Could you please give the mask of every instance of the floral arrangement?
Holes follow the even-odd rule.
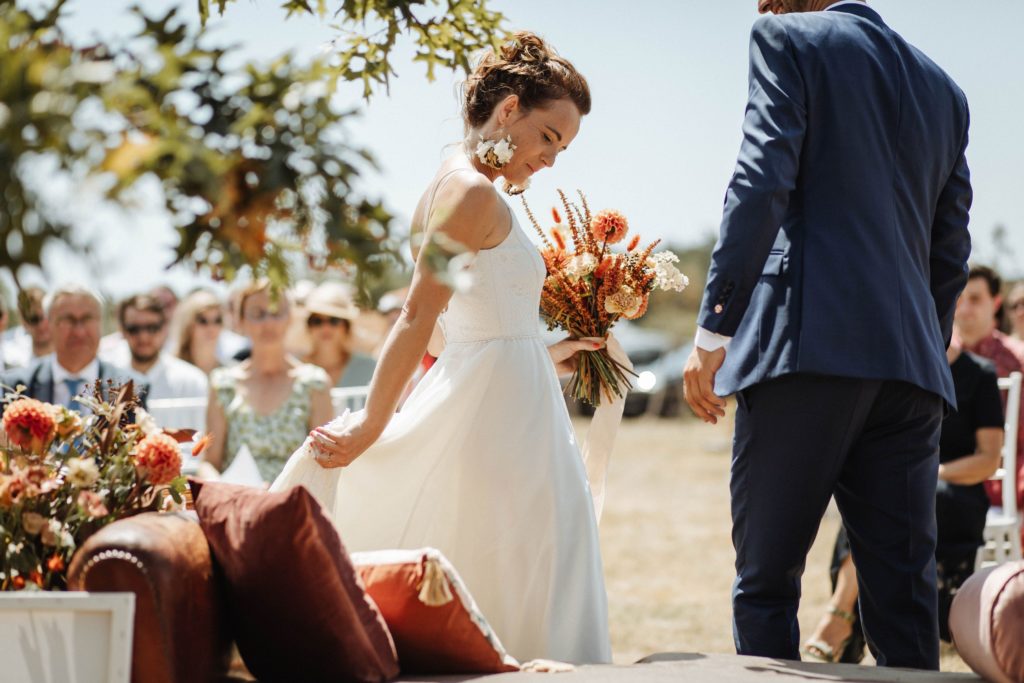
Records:
[[[622,252],[613,251],[611,246],[623,243],[629,231],[628,220],[617,210],[604,210],[592,215],[585,196],[579,191],[580,204],[571,203],[559,189],[567,226],[557,208],[552,209],[553,226],[546,234],[524,200],[527,215],[542,240],[541,252],[547,271],[540,304],[541,314],[549,329],[562,328],[573,338],[596,337],[605,338],[619,318],[638,319],[646,313],[651,292],[655,289],[682,291],[688,284],[688,278],[677,269],[678,256],[668,251],[653,253],[660,240],[655,241],[640,251],[640,235],[633,235]],[[628,389],[630,371],[611,357],[606,349],[580,352],[577,368],[567,387],[567,393],[594,406],[600,405],[601,398],[623,397]]]
[[[181,504],[186,481],[181,477],[181,457],[177,437],[192,436],[190,432],[172,435],[159,429],[151,417],[138,405],[132,382],[117,388],[108,387],[109,401],[103,399],[103,386],[97,381],[93,396],[78,399],[92,413],[87,415],[10,392],[3,399],[2,435],[0,439],[0,562],[0,590],[66,589],[66,571],[75,550],[94,532],[116,520],[148,510],[166,509]],[[207,442],[199,441],[197,450]]]

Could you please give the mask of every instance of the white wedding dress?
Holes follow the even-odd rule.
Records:
[[[542,658],[574,663],[605,663],[611,660],[604,581],[595,513],[586,471],[549,353],[539,335],[538,303],[546,270],[541,257],[513,217],[512,231],[499,246],[479,252],[469,270],[473,280],[467,289],[455,293],[440,320],[446,339],[446,348],[374,445],[347,468],[324,470],[301,448],[289,462],[271,490],[304,484],[333,517],[348,551],[436,547],[453,563],[507,651],[521,661]]]

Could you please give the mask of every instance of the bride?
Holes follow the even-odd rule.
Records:
[[[505,648],[521,661],[543,658],[575,663],[610,662],[606,598],[595,515],[585,467],[555,374],[572,372],[576,352],[601,348],[602,340],[565,340],[547,348],[539,338],[538,305],[546,267],[492,183],[501,177],[513,193],[526,185],[531,175],[551,166],[577,135],[581,119],[592,107],[587,82],[576,69],[536,35],[522,31],[496,53],[488,52],[465,83],[463,115],[467,132],[464,151],[444,161],[413,215],[413,229],[424,234],[424,245],[440,233],[463,244],[473,255],[469,287],[454,292],[433,275],[425,257],[418,258],[407,302],[386,343],[372,380],[365,410],[350,416],[339,431],[322,426],[311,433],[311,447],[297,452],[271,489],[307,484],[333,518],[349,551],[434,546],[454,564]],[[430,341],[436,322],[444,336],[444,350],[397,414],[398,400]],[[303,467],[311,452],[319,467]]]

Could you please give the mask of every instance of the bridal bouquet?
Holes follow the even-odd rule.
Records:
[[[547,270],[541,300],[541,314],[550,329],[561,328],[574,338],[605,337],[620,318],[638,319],[646,313],[650,293],[656,289],[683,291],[689,280],[677,268],[678,257],[669,251],[655,252],[659,239],[639,251],[640,237],[634,234],[622,251],[614,251],[613,246],[624,242],[629,230],[626,218],[616,210],[604,210],[592,215],[585,196],[579,191],[580,204],[572,203],[560,189],[559,194],[565,215],[565,223],[557,209],[552,209],[553,226],[546,234],[524,200],[525,211],[542,241],[541,253]],[[600,405],[602,395],[610,400],[624,396],[629,387],[630,370],[612,358],[606,349],[580,352],[577,367],[567,387],[567,393],[594,406]]]
[[[181,456],[176,438],[160,429],[138,405],[131,382],[111,391],[111,400],[103,400],[99,382],[95,397],[78,399],[92,410],[91,416],[12,393],[4,395],[0,461],[0,590],[66,589],[66,570],[74,552],[92,533],[120,518],[181,503],[185,482],[180,474]]]

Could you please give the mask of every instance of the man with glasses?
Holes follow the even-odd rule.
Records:
[[[208,392],[207,378],[203,371],[163,350],[168,334],[168,320],[165,304],[152,295],[136,295],[122,302],[118,309],[118,319],[121,332],[127,343],[125,348],[103,356],[115,364],[130,368],[145,378],[149,386],[148,401],[153,404],[150,411],[161,427],[203,430],[205,423],[205,398]],[[165,399],[194,399],[198,405],[160,407],[158,402]]]
[[[24,395],[46,402],[63,405],[73,409],[84,409],[77,399],[82,395],[89,393],[97,380],[111,380],[116,386],[132,378],[136,383],[136,390],[144,399],[148,387],[143,379],[128,370],[100,360],[97,355],[99,345],[102,309],[102,299],[89,289],[79,285],[72,285],[59,288],[49,294],[44,301],[45,315],[52,333],[54,353],[29,367],[0,373],[0,385],[11,388],[25,386]]]

